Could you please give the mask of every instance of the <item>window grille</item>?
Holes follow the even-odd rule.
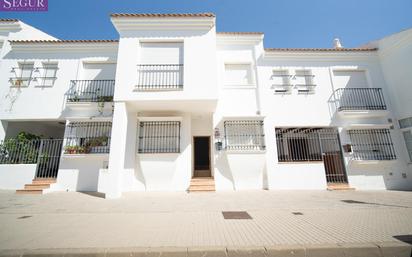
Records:
[[[72,153],[109,153],[110,147],[111,130],[112,126],[112,122],[73,122],[66,125],[65,138],[65,153],[69,154]]]
[[[275,93],[289,93],[292,85],[290,80],[291,76],[288,71],[289,70],[273,70],[272,77],[273,84],[272,87],[275,91]]]
[[[14,87],[15,86],[19,87],[22,86],[29,86],[30,82],[32,78],[32,74],[34,69],[34,63],[28,63],[22,62],[24,63],[18,63],[18,67],[16,67],[12,68],[11,73],[10,81]]]
[[[263,126],[263,120],[232,120],[224,122],[225,140],[225,148],[229,150],[264,150],[265,148]]]
[[[325,128],[326,129],[318,128],[275,128],[278,157],[278,162],[290,162],[313,161],[322,161],[322,150],[320,138],[320,133],[326,133],[331,129]],[[340,147],[335,147],[338,152]]]
[[[315,86],[314,79],[314,75],[313,75],[311,70],[296,70],[295,72],[296,86],[298,90],[298,93],[312,93],[316,85]]]
[[[56,75],[58,68],[58,64],[53,62],[43,62],[42,64],[42,68],[37,68],[40,69],[41,69],[40,74],[40,76],[36,76],[36,78],[38,81],[39,85],[44,86],[53,86],[56,79],[57,79]]]
[[[183,78],[184,64],[143,64],[138,66],[138,79],[136,87],[136,90],[140,91],[163,90],[183,90]]]
[[[356,160],[391,160],[396,159],[395,151],[390,134],[390,129],[360,129],[358,130],[349,130],[348,132],[352,144],[353,158]]]
[[[139,132],[138,153],[180,153],[180,131],[181,121],[144,121],[139,123]]]

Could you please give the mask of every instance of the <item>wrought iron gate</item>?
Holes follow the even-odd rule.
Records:
[[[328,183],[347,183],[347,177],[343,161],[343,157],[341,147],[338,130],[335,128],[323,128],[318,131],[319,138],[323,161],[325,169],[326,175],[326,179]]]
[[[36,178],[56,178],[58,172],[61,153],[62,151],[63,139],[42,139],[40,143],[37,162],[36,174]]]

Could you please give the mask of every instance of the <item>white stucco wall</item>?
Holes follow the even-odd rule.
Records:
[[[8,189],[13,190],[25,188],[24,187],[25,184],[30,184],[35,177],[36,169],[36,164],[0,164],[0,189]]]

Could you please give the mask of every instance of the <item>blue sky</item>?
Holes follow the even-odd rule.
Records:
[[[4,12],[0,14],[1,18],[17,18],[61,39],[113,39],[118,37],[117,33],[111,23],[109,17],[109,13],[124,12],[140,13],[145,12],[153,13],[202,12],[214,12],[217,16],[217,31],[259,31],[265,33],[265,47],[331,47],[333,38],[339,37],[345,47],[355,47],[375,39],[412,27],[412,0],[49,0],[49,12]]]

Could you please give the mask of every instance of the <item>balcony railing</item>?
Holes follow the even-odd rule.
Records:
[[[343,88],[337,89],[334,93],[334,98],[336,105],[338,111],[359,110],[386,110],[386,105],[384,100],[383,93],[381,88]]]
[[[115,80],[71,80],[70,88],[67,94],[67,102],[112,102],[113,100],[115,84]]]
[[[145,64],[143,65],[138,65],[138,78],[136,88],[136,90],[141,91],[171,90],[183,90],[183,64]]]

